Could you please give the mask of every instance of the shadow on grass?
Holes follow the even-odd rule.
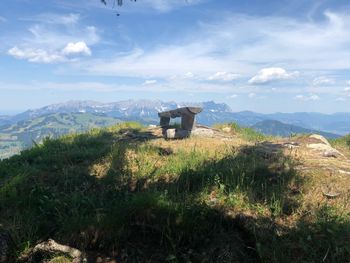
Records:
[[[321,261],[327,253],[326,260],[340,262],[349,256],[344,236],[350,232],[348,221],[338,219],[328,211],[317,217],[321,222],[300,221],[295,228],[282,227],[275,219],[292,214],[298,206],[298,196],[290,186],[297,187],[303,183],[293,168],[294,162],[282,153],[279,145],[264,143],[233,150],[223,158],[213,159],[195,159],[195,152],[182,156],[160,147],[153,146],[145,150],[144,155],[159,155],[184,164],[175,178],[165,181],[154,164],[150,162],[144,176],[136,176],[126,157],[130,150],[139,151],[144,142],[158,138],[152,134],[130,126],[115,130],[81,135],[60,140],[48,140],[42,145],[0,163],[0,222],[11,234],[14,241],[14,258],[25,249],[49,238],[87,251],[89,262],[95,262],[99,256],[110,256],[121,262],[242,262]],[[99,179],[91,175],[91,164],[109,160],[104,177]],[[270,217],[258,213],[252,216],[247,216],[238,211],[257,206],[264,207],[270,212]],[[236,196],[243,196],[243,203],[238,201]],[[315,252],[307,253],[312,248]]]
[[[270,207],[272,214],[291,213],[296,204],[294,200],[290,198],[287,193],[290,189],[287,187],[292,183],[297,185],[302,183],[300,178],[294,169],[294,161],[288,156],[284,156],[280,144],[264,143],[251,146],[245,146],[236,150],[233,148],[230,154],[221,159],[208,161],[193,169],[183,171],[177,181],[172,190],[178,193],[194,194],[203,192],[203,190],[209,192],[220,191],[227,195],[234,193],[243,193],[249,204],[259,203]]]
[[[98,219],[105,211],[109,195],[118,198],[119,193],[110,189],[107,184],[91,176],[90,167],[92,163],[102,160],[110,155],[115,145],[128,143],[130,146],[139,143],[156,138],[152,133],[142,131],[138,125],[121,125],[114,130],[110,131],[108,129],[84,134],[64,137],[58,140],[45,139],[42,144],[22,152],[21,154],[0,162],[0,227],[10,231],[14,244],[14,254],[50,237],[57,237],[74,242],[81,238],[75,238],[75,233],[91,226],[94,223],[98,223]],[[125,152],[120,152],[119,156],[124,156]]]

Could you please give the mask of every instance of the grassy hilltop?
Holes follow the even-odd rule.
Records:
[[[164,140],[158,129],[145,128],[136,123],[126,123],[107,128],[92,130],[86,133],[66,136],[59,139],[47,139],[41,144],[8,159],[0,162],[0,230],[8,232],[11,236],[10,256],[12,261],[24,260],[26,254],[38,243],[51,238],[60,243],[77,248],[85,252],[89,261],[118,262],[348,262],[350,255],[350,142],[349,137],[336,140],[331,144],[343,153],[345,157],[322,159],[293,148],[282,147],[281,138],[268,138],[247,128],[231,125],[217,126],[218,130],[223,129],[218,137],[194,137],[182,140]],[[35,259],[49,262],[71,262],[67,256],[51,255],[44,259]],[[307,140],[305,136],[292,139],[303,141]]]

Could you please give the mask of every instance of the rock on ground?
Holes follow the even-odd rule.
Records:
[[[317,140],[311,143],[307,143],[306,146],[306,147],[315,151],[316,152],[317,152],[324,157],[333,157],[335,158],[340,157],[344,157],[344,155],[337,150],[333,148],[327,140],[327,139],[320,135],[314,134],[313,134],[309,136],[309,138]]]

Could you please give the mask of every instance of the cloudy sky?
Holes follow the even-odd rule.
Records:
[[[350,111],[350,2],[346,0],[245,0],[139,0],[132,2],[126,0],[121,8],[113,6],[113,0],[106,7],[97,0],[0,0],[0,114],[32,108],[69,100],[93,100],[107,102],[128,99],[158,99],[190,102],[212,100],[229,104],[234,111],[247,110],[262,112],[280,112],[313,111],[330,113]]]

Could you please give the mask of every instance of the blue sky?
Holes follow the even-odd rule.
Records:
[[[154,99],[183,101],[188,102],[210,100],[227,103],[234,111],[249,110],[261,112],[278,112],[312,111],[329,113],[350,111],[350,5],[348,0],[277,0],[266,1],[256,0],[239,1],[231,0],[147,0],[128,1],[120,8],[113,8],[112,1],[106,7],[97,0],[1,0],[0,5],[0,113],[22,110],[70,100],[93,100],[107,102],[129,99]]]

